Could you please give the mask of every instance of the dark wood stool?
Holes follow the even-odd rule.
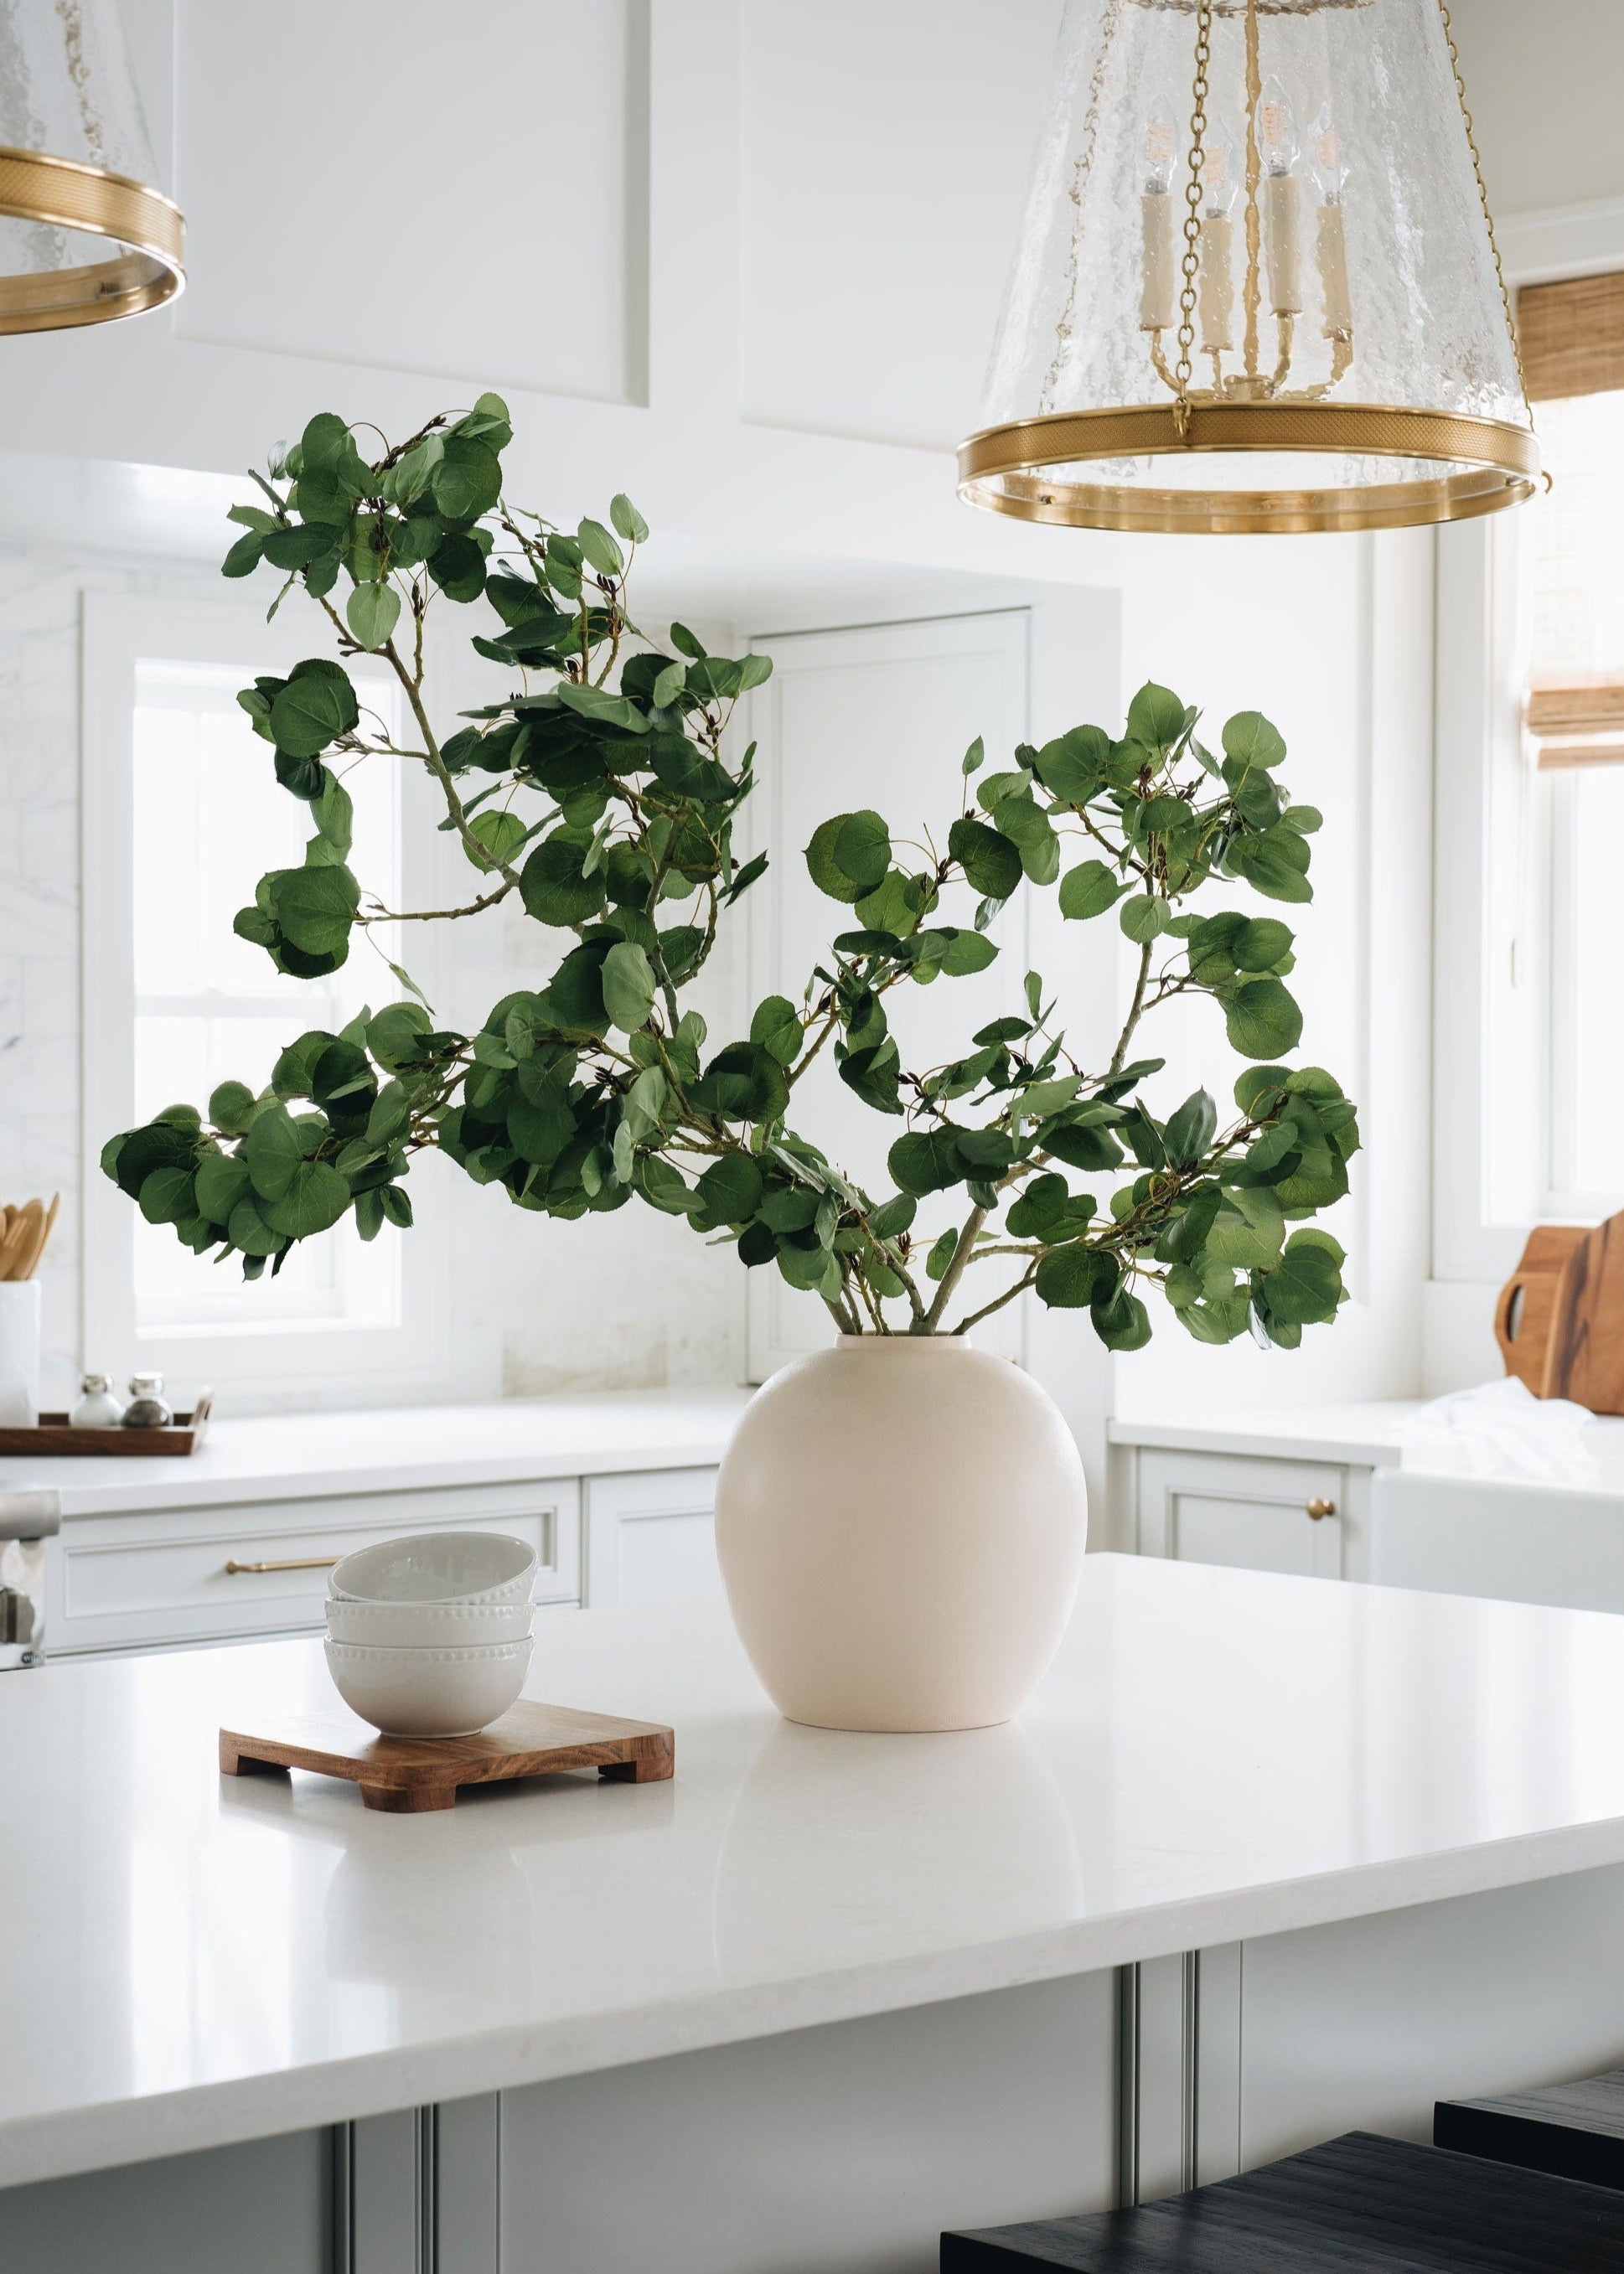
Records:
[[[1446,2150],[1356,2133],[1239,2177],[1130,2210],[942,2236],[941,2274],[1030,2274],[1033,2263],[1074,2270],[1074,2274],[1613,2274],[1624,2267],[1624,2213],[1609,2190]]]
[[[1624,2189],[1624,2067],[1574,2082],[1480,2100],[1437,2103],[1433,2141],[1441,2147],[1616,2189]]]

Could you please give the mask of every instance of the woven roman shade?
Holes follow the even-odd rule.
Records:
[[[1542,445],[1555,486],[1532,509],[1528,560],[1532,580],[1530,673],[1524,717],[1533,755],[1541,771],[1624,764],[1624,345],[1623,271],[1525,287],[1517,295],[1516,320],[1529,396],[1537,405]]]
[[[1565,399],[1624,389],[1624,271],[1522,288],[1516,300],[1517,329],[1529,399],[1532,402]]]

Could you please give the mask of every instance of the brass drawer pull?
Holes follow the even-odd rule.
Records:
[[[225,1562],[224,1570],[228,1576],[321,1570],[333,1568],[342,1558],[329,1556],[261,1561],[239,1561],[234,1558]]]
[[[1320,1497],[1313,1497],[1305,1503],[1305,1511],[1310,1519],[1317,1522],[1337,1515],[1336,1505],[1333,1501]]]

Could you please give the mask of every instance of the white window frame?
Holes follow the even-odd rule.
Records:
[[[105,1140],[134,1122],[133,759],[136,665],[144,659],[244,667],[245,685],[257,672],[285,670],[302,656],[325,651],[326,644],[309,621],[266,621],[259,604],[86,592],[82,617],[81,913],[83,1265],[83,1348],[87,1362],[123,1374],[138,1368],[161,1371],[186,1396],[203,1382],[232,1390],[234,1405],[295,1399],[315,1405],[388,1402],[448,1385],[452,1371],[449,1308],[450,1238],[449,1210],[424,1209],[404,1237],[387,1227],[380,1237],[401,1239],[401,1300],[398,1323],[381,1325],[318,1320],[215,1333],[143,1330],[136,1321],[132,1204],[99,1167]],[[434,839],[426,784],[411,772],[400,783],[402,880],[407,905],[433,905]],[[430,926],[411,942],[410,968],[432,998],[443,982],[442,954]],[[256,881],[250,855],[243,883],[245,900]]]
[[[1520,719],[1527,674],[1525,612],[1520,606],[1524,544],[1522,516],[1513,511],[1439,531],[1434,794],[1435,798],[1432,1282],[1498,1285],[1515,1269],[1530,1223],[1605,1215],[1613,1200],[1554,1190],[1551,1111],[1552,898],[1561,846],[1552,819],[1562,799],[1530,764]],[[1624,267],[1624,200],[1510,216],[1497,232],[1509,289]]]

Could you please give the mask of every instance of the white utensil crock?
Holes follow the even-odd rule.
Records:
[[[1067,1623],[1080,1575],[1086,1533],[1086,1491],[1077,1448],[1057,1407],[1028,1374],[955,1337],[860,1337],[792,1362],[759,1390],[742,1418],[721,1465],[716,1496],[716,1544],[730,1606],[744,1647],[772,1699],[789,1720],[827,1727],[873,1731],[945,1730],[999,1724],[1017,1712],[1046,1669]]]
[[[41,1329],[41,1284],[36,1278],[23,1281],[0,1283],[0,1426],[35,1427],[39,1418]]]

